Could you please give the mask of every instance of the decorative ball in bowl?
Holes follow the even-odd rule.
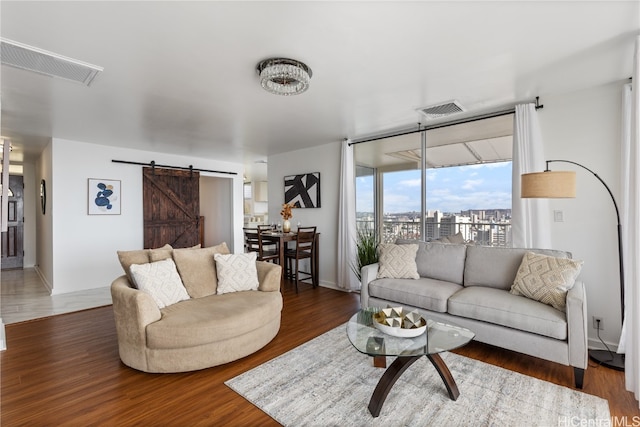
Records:
[[[397,337],[410,338],[419,336],[425,332],[427,325],[426,320],[420,315],[418,311],[405,312],[402,307],[388,307],[373,315],[374,324],[376,328],[386,334]]]

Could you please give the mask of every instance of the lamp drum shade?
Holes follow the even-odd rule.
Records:
[[[576,198],[576,174],[572,171],[543,171],[545,172],[530,173],[521,175],[521,198]]]

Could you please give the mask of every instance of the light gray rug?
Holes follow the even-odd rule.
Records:
[[[389,393],[378,418],[372,417],[367,408],[371,395],[384,370],[372,366],[371,358],[358,352],[350,343],[346,335],[345,324],[272,360],[230,380],[226,384],[281,424],[287,426],[530,426],[578,425],[579,420],[604,423],[610,419],[608,402],[600,398],[451,353],[442,354],[459,388],[460,396],[457,401],[450,400],[442,380],[426,357],[415,362],[396,383]],[[388,365],[394,360],[388,357]]]

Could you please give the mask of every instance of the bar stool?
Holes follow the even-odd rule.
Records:
[[[295,281],[296,287],[296,292],[298,292],[298,283],[311,279],[313,287],[317,287],[316,278],[316,271],[317,267],[315,262],[316,240],[316,226],[311,227],[299,227],[297,232],[296,245],[295,249],[287,250],[285,253],[287,268],[291,277]],[[300,261],[308,258],[310,267],[308,272],[300,271]],[[292,264],[295,264],[295,275],[293,272],[294,270]],[[301,275],[309,276],[301,279]]]

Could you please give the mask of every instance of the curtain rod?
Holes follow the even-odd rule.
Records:
[[[515,113],[515,106],[507,109],[483,114],[467,118],[452,121],[444,123],[421,127],[418,123],[418,129],[402,131],[396,133],[358,140],[356,140],[348,144],[349,146],[362,143],[375,141],[383,139],[411,134],[431,130],[462,124],[498,117]],[[535,102],[535,110],[542,109],[544,105],[539,104],[539,98],[537,95]]]
[[[238,174],[235,172],[222,171],[203,169],[195,168],[191,165],[187,167],[166,165],[156,164],[153,160],[149,163],[136,162],[130,161],[118,160],[112,159],[113,164],[114,163],[131,164],[135,165],[148,166],[153,168],[157,167],[173,169],[185,170],[201,172],[208,172],[225,174],[234,175]]]

